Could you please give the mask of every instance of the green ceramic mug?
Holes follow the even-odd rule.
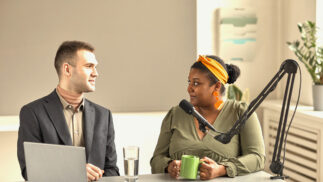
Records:
[[[191,155],[182,155],[181,159],[181,163],[180,176],[186,179],[196,179],[198,171],[198,169],[200,162],[199,157]]]

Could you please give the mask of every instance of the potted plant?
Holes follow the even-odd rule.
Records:
[[[290,50],[294,52],[298,59],[300,61],[304,64],[310,75],[313,81],[313,100],[314,110],[319,111],[323,111],[323,47],[318,47],[316,43],[317,38],[316,33],[317,28],[315,22],[309,21],[305,21],[307,22],[297,24],[300,34],[301,32],[301,40],[297,40],[292,42],[287,42]]]
[[[239,101],[243,101],[248,103],[249,101],[249,91],[247,88],[243,93],[242,91],[239,87],[234,84],[230,84],[228,87],[227,92],[227,98],[230,99]]]

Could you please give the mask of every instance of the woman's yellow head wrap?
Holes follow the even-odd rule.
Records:
[[[199,62],[199,61],[209,69],[222,84],[226,84],[228,80],[228,74],[224,67],[217,61],[213,59],[206,56],[204,56],[200,55],[197,61]]]

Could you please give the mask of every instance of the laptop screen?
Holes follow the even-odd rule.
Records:
[[[37,182],[41,182],[48,181],[46,182],[69,181],[81,181],[87,182],[86,167],[85,147],[79,147],[71,146],[48,144],[40,143],[24,142],[24,147],[27,173],[28,181]]]

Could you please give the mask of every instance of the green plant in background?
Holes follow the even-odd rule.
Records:
[[[243,101],[247,103],[249,103],[249,91],[248,87],[243,93],[242,91],[239,87],[234,84],[230,84],[227,89],[227,98],[230,99],[239,101]]]
[[[323,83],[323,47],[317,47],[316,44],[317,37],[316,36],[316,29],[317,31],[316,23],[311,21],[307,21],[303,23],[300,23],[297,25],[300,33],[301,33],[301,41],[297,40],[293,42],[287,42],[288,45],[290,50],[293,51],[300,61],[303,63],[310,74],[312,78],[314,83],[317,85],[322,85]]]
[[[240,101],[242,98],[243,93],[242,92],[236,85],[232,84],[228,86],[228,90],[227,97],[229,99],[236,100]]]

